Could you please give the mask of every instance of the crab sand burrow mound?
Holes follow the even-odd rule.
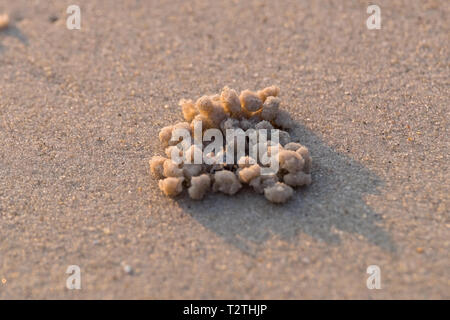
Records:
[[[279,87],[271,86],[255,92],[246,89],[238,95],[236,91],[225,86],[220,94],[209,96],[205,95],[195,101],[182,98],[179,102],[185,121],[161,128],[159,139],[165,150],[165,156],[154,156],[150,161],[150,170],[153,177],[159,180],[158,186],[164,194],[170,197],[174,197],[186,190],[191,199],[202,200],[208,192],[220,192],[233,196],[246,185],[273,203],[284,203],[294,195],[294,188],[309,185],[311,181],[311,168],[312,160],[307,148],[299,143],[291,141],[290,131],[295,125],[288,112],[280,108]],[[227,135],[231,132],[256,132],[255,139],[245,139],[245,147],[241,153],[237,149],[236,136]],[[275,157],[276,170],[267,170],[268,164],[261,155]],[[204,139],[208,134],[208,130],[223,137],[222,141]],[[220,146],[220,150],[214,149],[210,152],[213,141]],[[189,137],[181,140],[179,132],[183,132]],[[198,133],[205,134],[198,144]],[[230,160],[228,152],[232,155]]]

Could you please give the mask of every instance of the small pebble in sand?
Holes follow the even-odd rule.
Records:
[[[58,16],[54,15],[50,15],[48,19],[50,21],[48,22],[54,23],[58,21]]]
[[[8,27],[10,20],[9,21],[9,16],[6,14],[0,14],[0,30],[5,29]]]
[[[129,275],[132,275],[134,272],[133,268],[129,265],[123,262],[121,264],[124,272]]]

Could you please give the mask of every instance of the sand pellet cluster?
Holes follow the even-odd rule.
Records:
[[[150,161],[150,170],[152,175],[159,180],[159,187],[164,194],[171,197],[178,196],[185,188],[191,198],[197,200],[203,199],[210,192],[221,192],[229,195],[233,195],[246,186],[253,189],[256,193],[264,194],[265,198],[274,203],[283,203],[293,196],[294,192],[293,188],[311,184],[311,168],[312,160],[307,148],[297,142],[292,142],[289,132],[295,125],[288,112],[280,108],[279,87],[271,86],[255,92],[246,89],[239,94],[229,87],[225,87],[220,94],[209,96],[203,96],[195,101],[184,99],[179,101],[185,121],[161,129],[159,136],[161,143],[165,148],[165,156],[154,156]],[[253,129],[279,130],[279,143],[277,144],[268,137],[264,142],[258,141],[253,145],[247,140],[246,154],[238,159],[232,164],[226,164],[224,155],[208,154],[206,156],[224,159],[211,164],[196,164],[183,162],[178,163],[171,158],[184,154],[184,159],[194,159],[195,152],[202,152],[194,143],[183,150],[179,148],[179,141],[171,141],[172,133],[176,129],[186,129],[193,137],[194,133],[194,124],[201,122],[203,131],[213,128],[220,130],[224,134],[223,151],[236,146],[225,140],[227,129],[241,129],[245,131]],[[257,159],[250,158],[248,150],[253,148],[264,148],[269,156],[277,150],[278,171],[270,174],[261,174],[262,169],[268,166]],[[203,149],[207,146],[209,142],[203,142]]]

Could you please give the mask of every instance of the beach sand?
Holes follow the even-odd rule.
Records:
[[[36,298],[81,299],[93,298],[164,299],[357,299],[450,298],[449,255],[449,127],[450,83],[448,35],[450,6],[448,1],[402,1],[378,0],[382,19],[381,30],[367,30],[367,1],[208,1],[77,1],[81,8],[81,30],[67,30],[65,1],[0,1],[0,11],[9,14],[10,26],[0,32],[0,219],[0,299]],[[297,133],[313,156],[312,185],[297,192],[286,205],[274,205],[252,191],[242,191],[234,197],[210,193],[202,202],[193,201],[185,194],[172,200],[163,195],[149,173],[148,159],[164,152],[158,140],[159,128],[182,120],[178,100],[219,92],[226,85],[238,90],[262,88],[274,84],[281,88],[280,99],[300,127]],[[66,289],[67,266],[78,265],[81,269],[81,290]],[[379,265],[381,272],[381,290],[369,290],[366,285],[368,265]]]

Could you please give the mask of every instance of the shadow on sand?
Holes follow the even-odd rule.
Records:
[[[2,44],[2,40],[6,37],[12,37],[18,40],[23,44],[28,47],[28,39],[20,30],[20,29],[13,25],[9,25],[8,27],[2,30],[0,30],[0,53],[2,53],[5,49],[5,48]]]
[[[247,254],[254,256],[269,237],[276,236],[285,241],[295,241],[295,235],[302,232],[331,245],[340,245],[339,231],[345,232],[361,236],[367,241],[387,251],[395,252],[395,246],[389,234],[381,227],[382,218],[366,204],[364,197],[370,194],[377,194],[377,188],[382,185],[382,181],[362,165],[342,154],[335,152],[318,137],[302,126],[297,125],[293,137],[293,141],[299,141],[309,148],[314,162],[312,173],[313,182],[309,187],[297,189],[292,199],[284,205],[275,205],[266,200],[263,195],[256,194],[251,188],[243,189],[236,195],[231,197],[217,193],[209,193],[203,201],[193,201],[185,194],[176,200],[179,206],[188,214],[204,226]]]

